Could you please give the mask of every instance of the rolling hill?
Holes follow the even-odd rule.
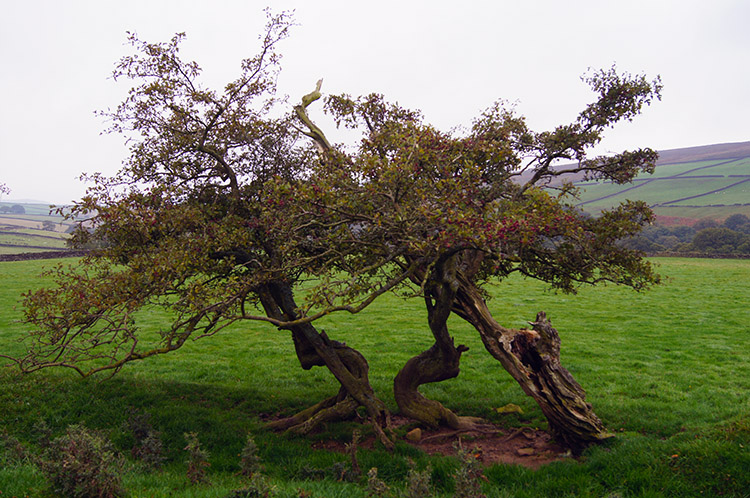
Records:
[[[593,214],[618,204],[626,199],[647,201],[656,214],[658,220],[665,224],[682,224],[689,225],[702,218],[721,220],[733,214],[740,213],[750,216],[750,142],[721,144],[660,151],[660,157],[653,175],[641,174],[630,184],[618,185],[608,182],[574,182],[581,190],[580,207]]]
[[[579,206],[586,211],[594,214],[618,204],[626,199],[647,201],[656,214],[658,223],[666,225],[691,225],[703,218],[722,220],[733,214],[739,213],[750,216],[750,142],[701,146],[661,151],[655,172],[651,175],[640,174],[631,184],[619,185],[608,182],[594,182],[574,181],[581,193]],[[19,204],[24,207],[25,214],[10,214],[6,208],[0,214],[0,258],[20,253],[39,253],[66,250],[67,231],[71,228],[71,222],[51,212],[47,203],[0,202],[0,209]]]
[[[23,207],[23,213],[12,213],[5,209],[0,212],[0,261],[3,256],[24,253],[42,253],[63,251],[67,250],[66,242],[72,223],[55,214],[50,212],[49,205],[8,202],[4,202],[0,204],[0,209],[14,205],[19,205]]]

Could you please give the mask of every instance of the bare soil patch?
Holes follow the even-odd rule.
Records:
[[[431,455],[455,456],[459,443],[465,449],[474,452],[475,457],[485,465],[500,464],[512,464],[534,469],[553,462],[571,458],[570,452],[554,442],[550,434],[542,430],[531,428],[511,428],[503,427],[484,421],[477,423],[470,429],[457,431],[449,428],[432,429],[421,427],[412,420],[401,416],[393,416],[393,423],[396,428],[406,426],[414,439],[402,438],[403,441]],[[345,445],[339,441],[319,441],[313,444],[314,448],[340,452],[345,452]],[[371,438],[359,444],[363,447],[371,447],[375,440]],[[416,433],[411,426],[420,431],[419,438],[415,437]]]

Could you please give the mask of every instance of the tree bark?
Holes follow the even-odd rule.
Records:
[[[551,325],[544,312],[539,312],[530,329],[506,329],[495,321],[478,289],[463,279],[456,295],[453,311],[474,326],[479,333],[487,351],[501,363],[527,394],[537,402],[548,421],[550,430],[558,441],[577,453],[591,445],[612,437],[594,412],[592,406],[585,401],[585,391],[569,372],[560,363],[560,339],[558,333]]]
[[[437,401],[425,398],[417,389],[423,384],[441,381],[457,377],[459,373],[460,355],[469,348],[461,344],[456,348],[447,328],[447,320],[450,315],[458,283],[455,277],[455,258],[448,258],[435,265],[435,279],[425,291],[425,301],[428,313],[428,323],[435,341],[432,347],[407,361],[394,380],[394,397],[401,413],[432,427],[443,425],[456,429],[468,427],[473,419],[460,417]]]
[[[453,347],[453,340],[450,345],[447,349],[442,347],[436,342],[432,347],[407,361],[394,380],[394,392],[395,400],[402,414],[432,427],[443,425],[456,429],[462,428],[463,420],[437,401],[426,398],[417,389],[423,384],[442,381],[459,376],[459,362],[461,353],[466,350],[466,346]]]
[[[293,432],[299,434],[307,434],[311,432],[320,425],[330,421],[344,420],[352,417],[359,405],[342,387],[337,395],[328,398],[292,416],[272,422],[266,425],[273,430]]]
[[[324,332],[320,332],[311,324],[307,323],[290,327],[297,356],[303,369],[309,369],[315,366],[326,366],[341,384],[339,393],[289,418],[270,424],[272,428],[300,433],[308,433],[322,423],[338,419],[344,419],[355,416],[357,406],[363,406],[367,411],[369,420],[379,441],[389,450],[394,449],[394,443],[385,431],[392,433],[390,414],[386,406],[375,394],[369,382],[369,366],[365,358],[359,352],[343,343],[330,340]],[[293,298],[291,286],[287,283],[277,282],[266,286],[259,291],[262,305],[269,316],[287,321],[292,321],[297,318],[297,306]]]

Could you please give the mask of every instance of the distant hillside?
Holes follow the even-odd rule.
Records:
[[[8,259],[13,256],[20,254],[41,254],[45,253],[54,254],[58,256],[67,250],[66,242],[69,237],[68,233],[72,227],[72,222],[50,211],[49,205],[32,203],[0,202],[0,261]],[[9,207],[19,205],[23,208],[23,213],[10,212]]]
[[[660,151],[660,157],[654,175],[639,175],[631,184],[617,185],[607,182],[574,182],[582,191],[580,207],[589,212],[595,213],[618,204],[626,199],[647,201],[661,221],[668,224],[677,222],[689,225],[702,218],[721,220],[733,214],[740,213],[750,216],[750,142],[721,144]]]
[[[659,159],[658,164],[670,164],[682,162],[691,162],[708,160],[727,159],[733,159],[750,157],[750,142],[743,142],[739,143],[732,143],[709,145],[659,151]]]

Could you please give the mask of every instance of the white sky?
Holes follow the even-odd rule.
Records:
[[[615,62],[620,70],[663,77],[663,100],[646,109],[640,118],[611,130],[599,153],[641,147],[665,149],[750,140],[750,3],[746,0],[430,0],[384,0],[364,2],[333,0],[0,0],[0,181],[13,191],[4,200],[34,199],[64,204],[82,196],[86,186],[77,179],[82,172],[115,173],[127,152],[121,137],[100,135],[106,124],[92,112],[117,105],[126,93],[128,84],[109,79],[116,60],[130,51],[124,31],[135,31],[148,42],[167,41],[175,32],[186,31],[181,57],[199,62],[206,84],[217,88],[237,77],[240,60],[255,54],[265,18],[263,8],[270,4],[274,10],[296,9],[297,26],[281,47],[284,56],[279,86],[295,102],[323,76],[325,93],[382,93],[406,107],[421,109],[428,120],[443,130],[466,124],[498,98],[517,103],[517,109],[537,132],[571,121],[594,96],[579,78],[589,68],[608,68]]]

